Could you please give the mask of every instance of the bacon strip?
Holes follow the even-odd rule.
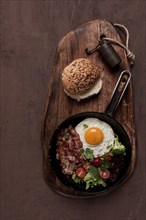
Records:
[[[80,153],[80,151],[83,145],[80,139],[79,135],[71,125],[69,127],[65,129],[60,132],[57,138],[57,152],[56,157],[59,161],[60,159],[60,164],[62,168],[62,172],[65,174],[70,175],[72,175],[74,170],[81,166],[85,167],[86,169],[86,163],[88,166],[86,159],[83,154]]]

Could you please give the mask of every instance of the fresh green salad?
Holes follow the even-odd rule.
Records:
[[[81,148],[80,152],[84,157],[86,162],[85,166],[81,166],[76,169],[72,175],[72,178],[75,183],[79,183],[84,182],[86,185],[86,189],[88,189],[96,186],[101,185],[104,187],[107,185],[107,181],[111,181],[111,182],[115,181],[118,177],[120,172],[125,166],[125,160],[124,158],[126,154],[126,150],[125,146],[120,143],[118,138],[119,137],[115,135],[114,144],[109,147],[110,151],[107,153],[101,156],[99,156],[95,158],[92,149],[86,148],[86,150],[82,149]]]

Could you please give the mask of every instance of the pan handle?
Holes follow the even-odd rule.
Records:
[[[129,83],[131,76],[131,75],[130,71],[126,70],[122,71],[120,75],[116,85],[113,92],[111,99],[105,111],[105,113],[111,116],[113,115],[119,104]]]

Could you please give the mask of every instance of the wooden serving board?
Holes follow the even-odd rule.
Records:
[[[52,135],[54,131],[61,122],[68,117],[75,114],[80,112],[91,111],[104,112],[105,109],[111,97],[114,87],[119,76],[119,72],[113,73],[105,64],[101,59],[97,51],[89,56],[86,54],[85,49],[89,47],[95,47],[100,39],[101,34],[107,37],[112,38],[120,42],[122,42],[114,26],[110,22],[103,20],[94,20],[83,24],[78,27],[70,32],[64,37],[60,41],[56,52],[53,70],[51,80],[50,79],[48,94],[42,124],[41,136],[43,153],[43,172],[45,180],[50,187],[57,192],[65,196],[78,198],[82,198],[95,197],[96,193],[91,194],[79,192],[69,188],[64,185],[59,181],[51,167],[48,157],[49,149],[49,143]],[[64,68],[71,62],[76,59],[81,57],[90,59],[93,63],[98,65],[102,70],[103,85],[100,93],[86,100],[78,102],[70,98],[64,93],[61,80],[61,75]],[[131,175],[134,169],[136,158],[136,146],[135,129],[133,115],[133,108],[132,85],[131,81],[114,116],[123,126],[129,135],[132,146],[132,160],[130,169],[129,176]],[[114,46],[115,50],[117,51],[121,58],[124,64],[127,69],[129,68],[126,56],[124,50],[118,46]]]

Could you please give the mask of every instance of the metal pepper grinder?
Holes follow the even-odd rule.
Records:
[[[101,39],[96,47],[92,49],[87,48],[85,51],[86,51],[87,55],[89,55],[95,52],[96,51],[98,51],[101,56],[105,62],[106,63],[112,68],[114,68],[118,66],[122,61],[120,57],[115,50],[111,44],[107,40],[103,39]]]
[[[99,44],[97,48],[98,51],[101,56],[102,58],[103,56],[104,61],[112,68],[114,68],[118,66],[122,61],[120,57],[115,50],[111,44],[107,41],[103,39],[99,42]]]

